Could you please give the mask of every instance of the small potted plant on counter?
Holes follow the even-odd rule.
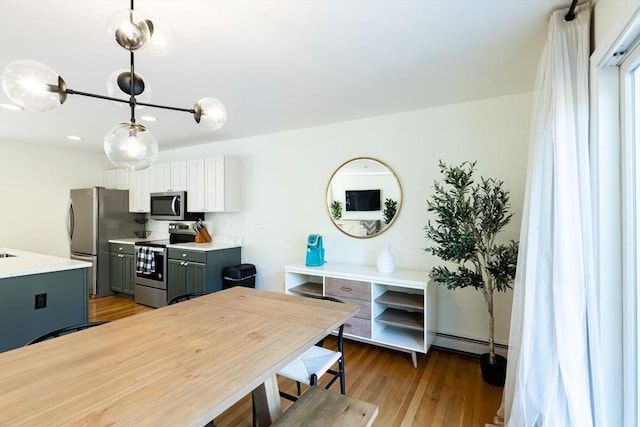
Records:
[[[494,301],[493,296],[495,291],[503,292],[512,287],[515,276],[518,250],[518,243],[512,240],[506,244],[496,244],[496,237],[510,221],[513,215],[510,211],[509,192],[503,188],[503,181],[481,178],[479,183],[475,183],[473,177],[476,163],[465,162],[458,166],[447,166],[440,160],[439,165],[440,171],[444,178],[444,183],[434,182],[434,195],[427,201],[428,211],[435,214],[434,224],[430,220],[424,228],[427,238],[436,244],[425,249],[442,260],[456,264],[458,268],[452,271],[446,265],[433,267],[429,275],[437,284],[443,285],[450,289],[464,288],[470,286],[481,292],[488,310],[488,338],[489,352],[481,355],[481,368],[484,381],[494,385],[504,385],[506,369],[506,358],[495,354],[494,329]]]

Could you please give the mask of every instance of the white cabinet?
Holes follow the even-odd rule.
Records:
[[[150,193],[158,192],[177,191],[187,191],[186,182],[186,161],[181,162],[176,162],[156,164],[152,165],[149,169],[149,181]]]
[[[170,177],[170,166],[167,162],[167,164],[155,164],[149,167],[149,189],[150,193],[159,192],[163,192],[170,191],[170,184],[171,186]]]
[[[170,163],[171,175],[171,187],[172,191],[187,191],[187,182],[186,161],[182,161],[180,162],[174,162]]]
[[[187,211],[194,212],[205,212],[205,184],[204,159],[199,159],[197,160],[193,160],[187,161]]]
[[[240,181],[240,158],[231,156],[222,156],[188,161],[186,166],[187,172],[187,210],[191,212],[230,212],[239,211],[241,206]]]
[[[321,267],[307,267],[303,265],[285,266],[285,289],[287,293],[302,295],[320,296],[325,295],[335,297],[360,308],[354,317],[345,323],[344,331],[345,337],[411,353],[414,367],[417,367],[416,352],[427,353],[435,337],[436,325],[436,287],[427,283],[428,273],[420,271],[397,270],[389,274],[377,272],[376,267],[328,263]]]
[[[103,176],[105,188],[129,189],[129,212],[150,212],[150,193],[172,191],[187,191],[187,211],[192,212],[232,212],[239,211],[241,206],[240,183],[240,158],[232,156],[222,156],[202,159],[155,164],[147,169],[139,171],[130,171],[115,169],[105,171]]]
[[[150,197],[149,174],[149,169],[142,170],[129,172],[129,211],[132,212],[146,213],[150,212]]]
[[[120,169],[113,169],[104,171],[103,176],[103,184],[105,188],[109,189],[113,189],[128,190],[129,188],[128,179],[129,175],[128,171]]]
[[[116,187],[116,171],[117,170],[113,169],[111,170],[107,170],[103,172],[103,186],[108,189],[115,189]]]

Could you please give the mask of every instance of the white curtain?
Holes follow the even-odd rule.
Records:
[[[576,19],[567,23],[563,20],[567,10],[554,12],[550,18],[547,41],[540,60],[534,94],[530,139],[528,174],[521,230],[519,256],[514,290],[507,375],[503,400],[504,419],[507,426],[518,427],[549,426],[594,426],[598,417],[602,415],[599,377],[597,308],[592,226],[592,205],[588,142],[589,118],[588,84],[590,25],[590,7],[578,7]]]

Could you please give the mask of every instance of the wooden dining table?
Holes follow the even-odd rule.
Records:
[[[275,373],[354,314],[358,306],[241,287],[235,287],[194,299],[107,323],[103,325],[32,345],[0,353],[0,426],[203,426],[249,393],[253,394],[261,426],[270,424],[282,412]]]

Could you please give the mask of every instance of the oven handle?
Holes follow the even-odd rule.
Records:
[[[167,248],[154,247],[138,246],[136,245],[134,249],[135,249],[135,252],[137,252],[141,249],[139,248],[146,248],[152,251],[153,252],[160,253],[164,253],[166,249]]]

